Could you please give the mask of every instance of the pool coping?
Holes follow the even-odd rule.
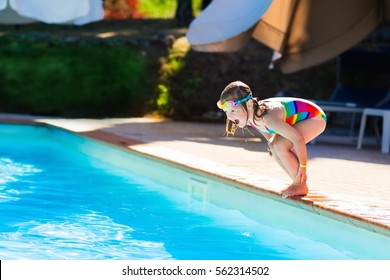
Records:
[[[142,141],[119,135],[99,129],[91,131],[82,132],[78,132],[31,118],[15,118],[1,117],[0,122],[16,124],[23,124],[44,125],[56,127],[96,140],[106,143],[141,154],[150,158],[158,159],[174,165],[179,166],[206,175],[219,178],[228,181],[237,186],[243,188],[248,188],[259,192],[268,197],[277,201],[297,207],[319,215],[350,224],[357,227],[361,228],[390,237],[390,228],[389,217],[377,217],[370,215],[368,209],[362,209],[355,205],[344,200],[337,201],[320,195],[312,194],[302,197],[296,197],[285,199],[281,198],[279,193],[280,187],[280,182],[271,178],[260,176],[260,180],[254,180],[253,176],[244,176],[239,172],[232,172],[231,168],[221,163],[216,167],[214,162],[212,169],[210,164],[203,162],[198,158],[194,158],[189,155],[183,158],[183,154],[176,154],[171,150],[165,150]],[[255,175],[259,178],[259,173]]]
[[[390,226],[381,222],[368,219],[363,216],[345,211],[344,209],[351,210],[352,205],[347,205],[333,201],[326,202],[324,197],[319,195],[310,195],[303,197],[294,197],[286,199],[282,198],[279,193],[278,188],[265,188],[253,183],[249,180],[241,176],[237,177],[234,173],[232,176],[230,170],[224,174],[220,172],[214,172],[208,168],[202,168],[202,163],[183,162],[183,158],[174,161],[170,155],[170,159],[163,155],[155,155],[159,152],[153,148],[142,149],[136,148],[138,145],[147,143],[141,141],[121,136],[101,130],[79,133],[90,138],[95,139],[139,153],[177,165],[199,172],[229,181],[236,185],[258,191],[267,196],[277,201],[301,208],[319,215],[331,218],[340,221],[348,223],[367,230],[385,235],[390,237]],[[263,178],[263,183],[266,179],[270,184],[279,184],[279,182],[270,180],[269,178]]]

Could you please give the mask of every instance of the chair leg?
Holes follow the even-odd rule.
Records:
[[[350,127],[349,136],[351,137],[353,136],[355,121],[356,117],[356,113],[352,113],[351,119],[351,123]]]
[[[381,149],[382,153],[389,153],[390,143],[390,110],[383,115],[383,123],[382,142],[382,147]]]
[[[362,144],[364,135],[365,127],[366,125],[367,115],[363,112],[361,119],[361,121],[359,133],[357,147],[357,149],[361,149],[362,148]]]
[[[379,145],[381,142],[382,128],[380,126],[381,122],[381,118],[377,117],[376,116],[373,120],[374,125],[374,129],[377,142]]]

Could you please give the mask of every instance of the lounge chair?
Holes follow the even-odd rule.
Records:
[[[376,108],[386,99],[389,88],[373,88],[368,85],[362,86],[353,85],[349,84],[347,85],[342,82],[341,73],[347,71],[365,76],[371,74],[388,73],[390,69],[390,59],[389,50],[368,51],[357,49],[350,49],[337,57],[337,70],[336,87],[329,100],[312,100],[316,103],[321,106],[331,121],[333,115],[340,116],[345,120],[345,114],[350,115],[350,122],[349,139],[354,135],[354,129],[356,125],[357,116],[363,113],[366,108]]]
[[[376,107],[385,99],[387,95],[388,89],[359,88],[355,87],[339,85],[334,92],[329,100],[312,100],[316,103],[323,109],[328,116],[333,113],[350,114],[351,116],[349,136],[353,136],[353,133],[357,117],[358,114],[362,114],[365,108]]]
[[[382,138],[381,149],[382,153],[389,153],[390,147],[390,89],[387,98],[380,104],[374,108],[365,108],[362,114],[360,127],[358,139],[357,149],[361,149],[363,142],[364,134],[367,118],[369,116],[379,117],[383,118],[382,131]]]

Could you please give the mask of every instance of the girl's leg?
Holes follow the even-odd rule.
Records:
[[[278,153],[279,149],[275,149],[275,145],[274,144],[270,146],[269,147],[272,156],[276,161],[289,176],[292,179],[294,179],[293,175],[290,175],[290,170],[287,168],[285,166],[283,162],[280,158]],[[279,142],[279,141],[280,140],[276,141]],[[279,137],[281,138],[280,135]],[[281,139],[280,141],[282,141]]]
[[[279,136],[274,142],[271,148],[271,152],[278,164],[282,167],[292,180],[296,177],[298,170],[299,163],[296,155],[293,151],[293,147],[292,143],[288,140],[284,138]],[[300,131],[304,138],[306,144],[323,132],[326,126],[326,122],[320,117],[316,117],[302,121],[294,125],[294,129],[295,128]],[[306,195],[308,191],[307,185],[302,185],[292,184],[282,191],[282,196],[286,197],[294,195]]]

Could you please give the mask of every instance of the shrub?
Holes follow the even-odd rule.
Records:
[[[6,39],[2,38],[0,42],[0,102],[0,110],[12,112],[74,117],[108,117],[126,115],[140,115],[144,113],[147,96],[149,91],[144,87],[147,83],[147,58],[141,50],[131,45],[115,45],[79,42],[71,44],[55,44],[48,42],[31,42],[24,40]]]

